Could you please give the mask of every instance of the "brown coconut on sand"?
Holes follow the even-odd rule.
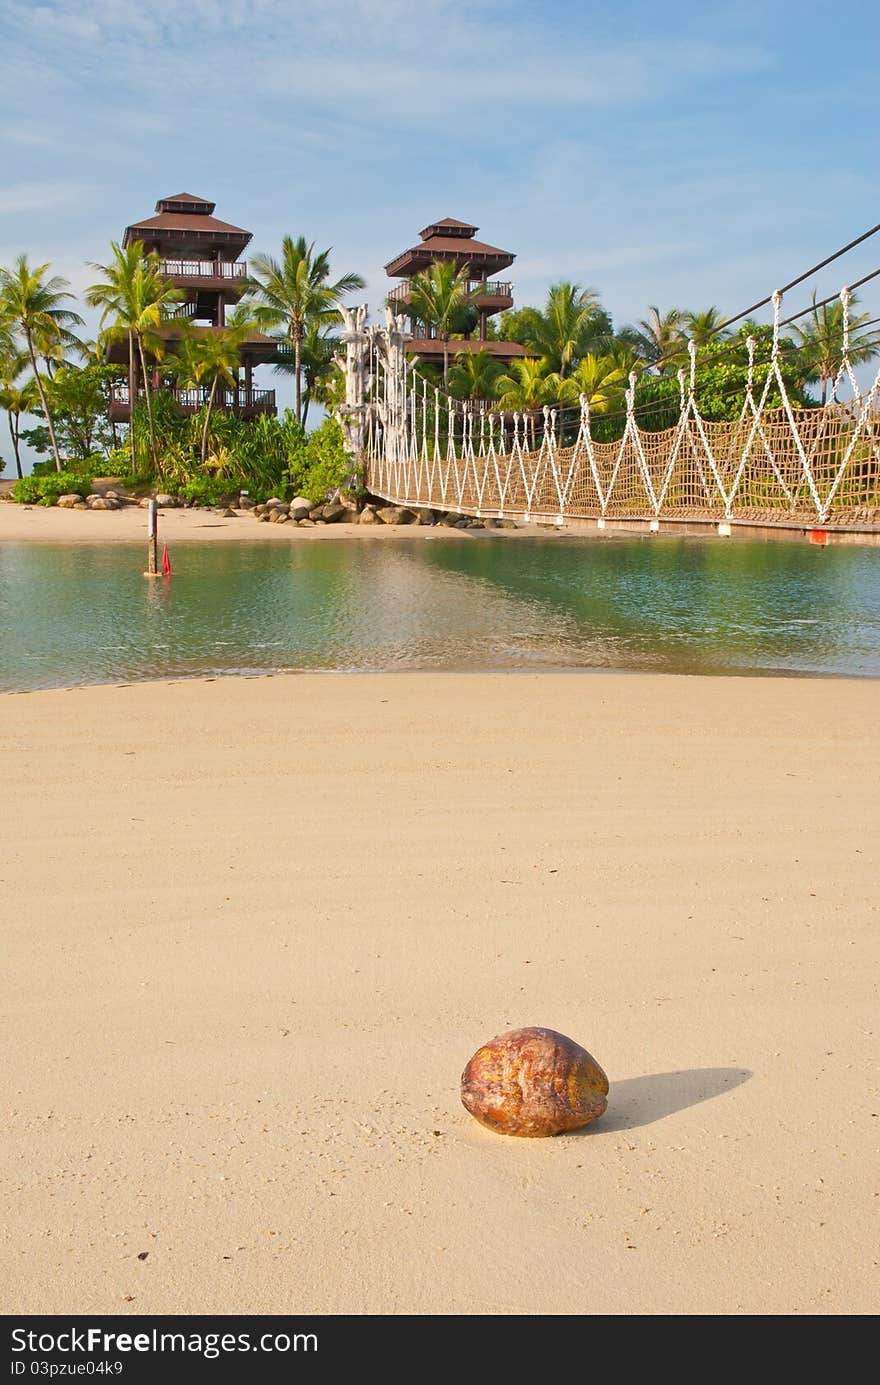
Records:
[[[607,1076],[589,1052],[568,1037],[550,1029],[531,1027],[506,1032],[483,1046],[472,1056],[462,1076],[461,1098],[467,1110],[487,1128],[503,1134],[530,1137],[550,1136],[586,1126],[606,1111],[609,1088]]]

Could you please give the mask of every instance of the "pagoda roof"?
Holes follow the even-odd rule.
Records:
[[[420,233],[422,240],[426,240],[433,235],[453,232],[458,235],[474,236],[479,227],[448,216],[426,226]]]
[[[415,248],[419,250],[425,250],[443,252],[451,252],[466,258],[472,255],[486,255],[504,258],[507,262],[512,262],[515,257],[512,253],[500,248],[469,238],[444,235],[433,235],[423,241],[421,246]]]
[[[515,254],[479,241],[461,236],[432,235],[417,245],[405,250],[384,266],[389,277],[407,277],[426,268],[435,259],[453,259],[462,264],[469,263],[473,266],[493,273],[514,264]]]
[[[214,217],[215,203],[184,192],[173,197],[161,198],[156,204],[156,214],[133,223],[126,227],[122,243],[127,246],[137,241],[152,241],[168,253],[186,256],[193,253],[196,257],[212,247],[226,259],[235,260],[251,240],[251,232]]]
[[[244,229],[221,221],[205,213],[180,213],[162,212],[156,215],[131,224],[126,229],[126,237],[131,231],[144,230],[188,231],[200,235],[220,235],[240,239],[247,243],[251,238],[252,233]]]
[[[186,205],[192,211],[204,208],[208,215],[214,212],[216,203],[184,192],[175,196],[159,199],[156,205],[156,212],[169,209],[180,204]]]

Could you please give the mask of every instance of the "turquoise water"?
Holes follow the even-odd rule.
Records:
[[[374,543],[330,540],[318,543],[176,546],[172,580],[144,581],[142,545],[106,547],[5,546],[0,552],[0,691],[157,678],[296,670],[621,668],[697,672],[791,672],[880,676],[880,549],[848,547],[811,548],[808,544],[637,540],[591,541],[554,537],[513,541],[489,534],[468,538],[431,536]]]

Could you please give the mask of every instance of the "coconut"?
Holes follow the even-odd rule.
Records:
[[[600,1117],[607,1108],[608,1078],[590,1053],[567,1036],[546,1028],[532,1027],[514,1030],[492,1039],[473,1055],[462,1074],[461,1097],[465,1108],[486,1128],[504,1134],[528,1137],[544,1137],[583,1127]]]

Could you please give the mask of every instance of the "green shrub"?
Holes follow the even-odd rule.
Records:
[[[205,476],[193,478],[174,489],[171,493],[176,493],[179,497],[193,502],[199,505],[214,506],[222,503],[228,496],[237,494],[237,490],[228,479]]]
[[[328,417],[324,422],[308,439],[303,450],[304,467],[299,483],[300,493],[310,500],[319,501],[325,499],[327,492],[342,486],[352,471],[351,459],[344,448],[342,432],[336,420]]]
[[[18,480],[12,488],[12,497],[15,502],[30,504],[54,505],[60,495],[75,493],[86,495],[90,490],[90,477],[82,472],[66,471],[58,472],[53,469],[50,473],[36,473]]]
[[[64,469],[62,473],[57,472],[54,459],[34,462],[32,470],[35,476],[75,475],[81,479],[90,480],[97,476],[105,476],[113,473],[108,471],[108,460],[105,455],[96,453],[84,458],[69,458],[64,460]]]

